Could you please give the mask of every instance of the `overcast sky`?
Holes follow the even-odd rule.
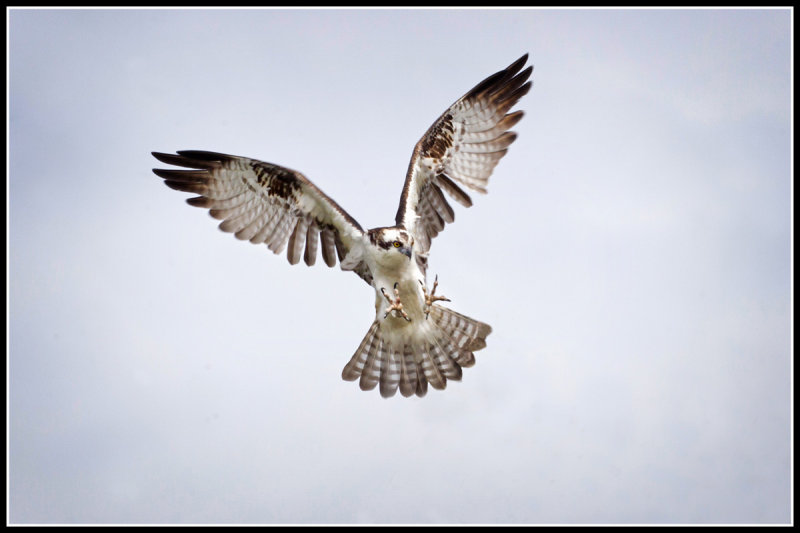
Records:
[[[21,523],[780,523],[790,522],[791,271],[790,10],[259,10],[10,10],[9,15],[9,521]],[[477,196],[434,241],[429,264],[452,308],[493,325],[486,347],[460,381],[420,398],[386,400],[339,377],[374,318],[374,291],[355,275],[319,264],[309,269],[217,230],[215,221],[154,175],[151,151],[205,149],[252,157],[299,169],[367,228],[392,224],[412,147],[432,122],[459,96],[527,51],[535,68],[516,142],[495,170],[486,196]]]

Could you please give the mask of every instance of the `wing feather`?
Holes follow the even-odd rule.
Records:
[[[307,217],[297,218],[296,225],[290,237],[288,247],[288,257],[290,264],[296,264],[300,262],[301,254],[305,249],[305,242],[309,223],[309,219]]]
[[[335,238],[332,230],[326,227],[321,231],[322,251],[323,261],[330,267],[334,266],[336,263]]]
[[[212,209],[228,209],[240,205],[246,201],[248,193],[245,191],[236,194],[228,198],[221,198],[217,199],[200,196],[198,197],[187,199],[187,203],[194,206]]]
[[[258,231],[248,240],[254,244],[262,244],[267,242],[273,231],[278,220],[277,213],[278,209],[273,209],[268,207],[264,214],[264,222]]]
[[[304,262],[309,266],[313,266],[316,261],[319,236],[319,229],[314,221],[309,224],[306,240],[306,243],[304,255]]]
[[[234,234],[237,239],[242,240],[250,241],[268,221],[268,216],[264,209],[259,209],[256,214],[256,215],[249,224]]]
[[[302,254],[307,265],[313,265],[321,232],[323,258],[328,266],[332,267],[344,258],[356,241],[363,237],[363,229],[351,216],[300,173],[280,166],[248,158],[207,151],[187,150],[173,154],[153,152],[153,156],[161,162],[190,169],[153,169],[154,173],[164,179],[165,184],[173,189],[200,195],[186,200],[190,205],[209,209],[210,216],[222,221],[218,226],[222,231],[234,233],[237,238],[257,244],[265,243],[273,252],[279,253],[287,246],[287,258],[292,265],[298,263]]]
[[[276,254],[281,253],[285,247],[290,234],[293,229],[297,219],[290,212],[284,211],[280,216],[281,218],[275,229],[274,233],[269,237],[268,244],[268,248]]]
[[[516,134],[508,130],[523,118],[523,111],[508,112],[530,89],[532,67],[523,68],[528,58],[526,54],[505,69],[486,78],[448,108],[420,139],[413,152],[396,217],[396,223],[405,227],[415,238],[415,247],[418,254],[428,253],[431,239],[443,229],[443,222],[453,222],[454,216],[452,208],[442,193],[443,191],[465,207],[472,206],[472,199],[459,185],[480,193],[485,193],[489,179],[496,165],[516,138]]]

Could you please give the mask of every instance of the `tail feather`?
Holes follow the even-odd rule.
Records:
[[[438,305],[432,305],[430,316],[433,326],[429,331],[429,340],[415,343],[387,340],[382,334],[379,319],[374,321],[358,348],[342,372],[343,379],[349,381],[359,380],[361,390],[371,390],[380,385],[380,395],[386,398],[394,396],[398,389],[405,398],[412,395],[425,396],[429,384],[436,389],[445,389],[448,379],[458,381],[462,379],[462,369],[475,364],[474,352],[486,346],[486,336],[492,331],[490,326]]]
[[[454,348],[451,342],[448,341],[442,348],[437,341],[429,346],[429,350],[433,356],[437,366],[443,377],[457,381],[461,380],[462,374],[462,370],[458,363],[450,354],[459,353]]]
[[[463,368],[469,368],[475,365],[475,357],[473,352],[468,350],[460,350],[456,359],[455,359],[458,364]]]
[[[408,397],[416,393],[418,389],[418,379],[414,355],[410,345],[406,344],[403,346],[401,380],[399,385],[401,394],[405,397]]]
[[[486,346],[485,338],[493,331],[489,325],[463,315],[450,309],[434,304],[431,308],[430,314],[437,326],[451,338],[459,348],[465,349],[471,351],[476,351]]]
[[[418,370],[416,373],[417,375],[417,387],[415,393],[418,397],[423,397],[427,394],[428,388],[428,383],[424,375],[424,373]]]
[[[372,346],[375,341],[378,331],[378,324],[376,320],[371,326],[352,358],[344,368],[342,372],[342,378],[347,381],[355,381],[361,376],[366,364]]]
[[[446,388],[446,379],[440,372],[434,359],[427,349],[427,347],[414,347],[417,361],[427,382],[433,387],[440,390]]]
[[[485,338],[477,338],[472,341],[472,342],[470,346],[470,350],[475,351],[477,351],[486,347],[486,342]]]
[[[384,357],[383,364],[381,368],[380,383],[380,393],[382,397],[387,398],[393,396],[396,392],[401,379],[402,367],[403,362],[401,353],[394,349],[392,349],[384,344]]]
[[[374,389],[379,382],[382,371],[382,367],[386,361],[386,353],[384,344],[378,336],[374,337],[368,353],[366,364],[362,372],[359,384],[360,388],[365,391]]]

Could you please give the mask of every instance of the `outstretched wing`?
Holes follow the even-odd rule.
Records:
[[[318,246],[328,267],[334,267],[338,258],[340,263],[355,242],[364,234],[362,228],[351,216],[300,173],[280,166],[247,158],[206,151],[178,151],[177,155],[152,152],[160,162],[188,168],[193,170],[153,169],[154,173],[165,180],[165,184],[174,189],[201,195],[186,200],[191,205],[210,209],[211,216],[222,221],[219,225],[220,230],[234,233],[237,238],[256,244],[264,243],[277,255],[287,246],[287,256],[290,264],[297,264],[302,256],[308,266],[315,264]]]
[[[528,79],[532,71],[532,65],[521,71],[528,58],[526,54],[506,68],[487,78],[450,106],[429,129],[416,145],[411,159],[395,222],[405,227],[415,237],[415,247],[424,269],[426,254],[434,237],[450,222],[454,221],[454,211],[444,196],[443,190],[465,207],[472,206],[472,200],[457,184],[485,194],[488,180],[496,164],[505,154],[509,145],[515,140],[516,134],[509,131],[523,116],[522,110],[506,114],[521,97],[529,91],[531,83]]]

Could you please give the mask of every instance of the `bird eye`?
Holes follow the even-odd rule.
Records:
[[[397,248],[401,247],[402,245],[400,241],[394,241],[393,244],[394,247]]]

